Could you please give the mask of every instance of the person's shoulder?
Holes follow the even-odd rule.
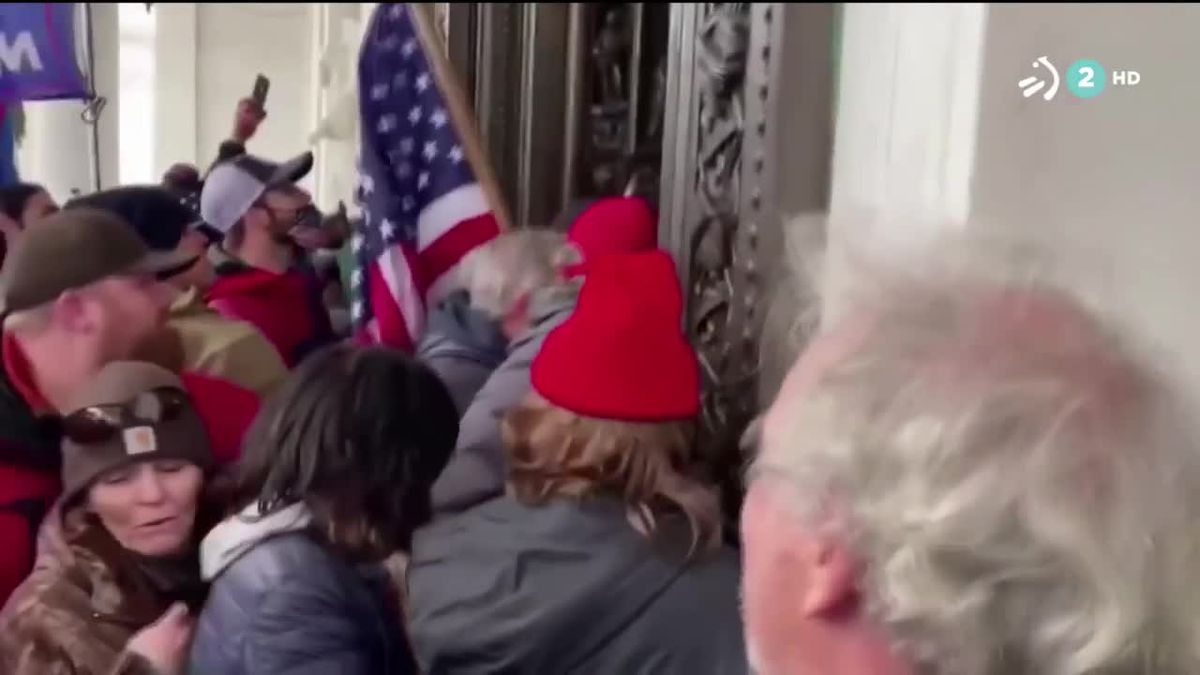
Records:
[[[664,596],[665,601],[687,611],[689,607],[698,611],[704,608],[718,608],[736,615],[739,610],[740,596],[741,564],[738,552],[728,547],[722,547],[714,551],[696,553],[688,561],[679,577]]]
[[[185,370],[179,375],[184,387],[199,409],[208,404],[217,405],[224,407],[234,407],[247,406],[253,404],[257,408],[258,396],[252,391],[226,379],[208,374]]]
[[[261,399],[253,391],[225,379],[185,370],[180,376],[186,390],[209,435],[213,454],[218,463],[223,464],[233,461],[240,455],[241,442],[261,406]]]
[[[190,308],[188,312],[172,315],[169,320],[169,324],[182,332],[193,333],[203,337],[208,348],[219,347],[234,343],[256,333],[253,325],[243,320],[227,317],[205,304]]]
[[[36,640],[56,644],[86,631],[92,616],[91,597],[85,589],[71,582],[69,575],[61,568],[39,566],[11,595],[0,614],[0,633],[5,639],[20,642]]]
[[[244,589],[259,589],[264,592],[296,583],[305,584],[332,577],[339,561],[307,532],[298,531],[276,535],[259,542],[239,557],[218,578],[218,583],[224,580],[227,584]]]
[[[576,290],[564,287],[546,290],[540,299],[538,309],[530,326],[525,332],[514,339],[510,346],[508,362],[519,366],[528,367],[551,332],[567,320],[574,310],[576,302]]]
[[[275,349],[263,334],[251,322],[226,316],[209,307],[202,312],[171,319],[171,323],[184,335],[185,343],[189,340],[193,341],[197,350],[207,356],[222,353],[242,353],[247,358],[269,360],[272,356],[283,365]]]
[[[696,555],[689,567],[696,577],[736,588],[740,582],[741,570],[741,560],[739,552],[729,546],[722,546],[716,550]]]

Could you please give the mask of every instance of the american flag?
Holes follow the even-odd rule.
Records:
[[[361,134],[359,195],[363,216],[353,241],[357,264],[352,279],[354,325],[360,341],[412,350],[424,329],[426,303],[436,301],[453,281],[453,271],[466,252],[496,236],[500,228],[463,148],[463,139],[452,123],[445,98],[417,33],[413,10],[404,3],[383,3],[376,7],[362,45],[359,62],[359,87]]]

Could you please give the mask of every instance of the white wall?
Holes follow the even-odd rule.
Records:
[[[827,240],[834,260],[847,244],[904,247],[935,234],[937,228],[964,221],[969,207],[970,183],[977,131],[983,35],[987,13],[983,4],[910,5],[890,4],[846,4],[844,8],[830,199],[830,220]],[[842,267],[833,263],[828,268],[830,291],[823,310],[826,317],[837,318],[840,286],[847,281]]]
[[[161,3],[154,7],[156,21],[155,120],[155,170],[160,174],[176,162],[194,163],[210,162],[213,149],[206,149],[202,156],[197,145],[197,3]]]
[[[120,148],[118,159],[119,181],[123,184],[158,182],[158,174],[154,172],[155,83],[155,16],[140,3],[123,3],[119,5],[118,18],[119,48],[119,94],[121,101],[118,112]]]
[[[157,80],[158,101],[156,145],[156,169],[160,173],[176,161],[193,161],[205,169],[215,156],[220,142],[230,137],[236,101],[250,94],[256,75],[261,72],[272,81],[267,106],[269,116],[249,145],[251,153],[282,160],[308,149],[307,139],[315,120],[313,21],[314,3],[265,4],[193,3],[175,5],[158,5],[159,18],[157,50],[159,57]]]
[[[340,199],[353,211],[354,207],[352,196],[357,185],[358,116],[357,93],[358,54],[365,21],[370,16],[359,3],[322,3],[316,7],[316,44],[321,45],[318,63],[316,110],[319,121],[314,128],[315,152],[318,159],[314,172],[316,180],[315,198],[319,207],[332,212]]]
[[[86,193],[93,189],[92,153],[90,149],[93,128],[80,118],[85,106],[77,100],[24,103],[26,118],[26,135],[17,153],[18,169],[23,180],[41,183],[59,200],[66,200],[75,191]],[[108,101],[99,119],[100,182],[102,186],[113,186],[118,182],[118,121],[120,105],[118,90],[118,6],[114,3],[93,3],[93,30],[95,45],[96,91]],[[83,44],[83,11],[79,12],[80,50]]]
[[[1194,72],[1200,53],[1200,7],[1193,5],[1097,5],[992,4],[978,14],[968,6],[847,5],[834,166],[832,244],[883,238],[897,245],[929,235],[920,224],[945,219],[940,227],[954,227],[957,215],[968,215],[970,225],[1043,241],[1073,263],[1083,257],[1093,292],[1108,295],[1200,393],[1200,317],[1194,297],[1200,285],[1200,83]],[[1063,71],[1075,59],[1093,58],[1110,68],[1139,70],[1143,81],[1133,89],[1109,88],[1094,99],[1078,100],[1063,85],[1054,101],[1021,97],[1016,81],[1032,73],[1031,62],[1044,54]],[[872,208],[885,222],[884,230],[865,232],[852,223],[854,215]]]
[[[250,4],[198,3],[197,115],[199,152],[213,157],[220,142],[229,137],[235,105],[239,99],[249,95],[256,75],[261,72],[272,81],[267,106],[269,116],[249,145],[252,152],[271,158],[289,158],[307,149],[306,139],[312,127],[315,94],[312,87],[312,52],[311,3]]]
[[[1049,242],[1058,249],[1088,253],[1109,277],[1104,282],[1121,307],[1178,361],[1189,381],[1200,391],[1200,312],[1195,301],[1200,282],[1200,86],[1194,67],[1200,59],[1200,5],[1091,5],[993,5],[989,12],[977,159],[972,191],[973,214],[984,226],[1001,227]],[[1061,70],[1078,58],[1095,58],[1108,68],[1135,69],[1143,75],[1140,85],[1127,89],[1110,86],[1095,99],[1079,100],[1063,89],[1052,102],[1021,98],[1014,83],[1028,73],[1031,60],[1044,53]]]

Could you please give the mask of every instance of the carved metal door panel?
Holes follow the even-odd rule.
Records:
[[[761,373],[759,345],[769,298],[776,297],[788,215],[826,210],[832,133],[832,68],[833,4],[706,3],[672,5],[671,42],[662,181],[661,241],[675,253],[688,298],[687,329],[699,352],[705,385],[700,450],[722,485],[728,513],[737,513],[744,460],[738,442],[744,429],[765,403],[759,380],[766,376],[772,393],[782,373]]]
[[[574,3],[570,4],[452,3],[444,5],[450,56],[467,83],[491,157],[518,224],[545,226],[574,199],[634,190],[653,198],[660,207],[660,243],[675,255],[688,300],[687,331],[700,352],[705,388],[700,449],[725,489],[730,514],[737,512],[742,464],[737,438],[760,407],[760,379],[772,390],[781,372],[760,373],[759,342],[768,298],[774,294],[786,214],[826,210],[832,133],[834,4],[741,3]]]
[[[485,141],[518,224],[546,226],[573,200],[634,190],[653,198],[657,195],[662,140],[670,6],[638,3],[451,3],[444,6],[450,58],[466,82]]]

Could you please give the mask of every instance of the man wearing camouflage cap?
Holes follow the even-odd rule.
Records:
[[[21,245],[10,253],[0,277],[0,313],[3,317],[3,334],[0,338],[0,602],[28,573],[33,559],[35,534],[44,514],[59,495],[60,432],[58,415],[68,409],[76,392],[110,362],[128,359],[140,353],[144,345],[160,335],[174,292],[163,280],[192,266],[196,256],[175,251],[152,253],[124,220],[102,211],[81,208],[58,213],[29,230]],[[208,430],[219,459],[235,452],[244,426],[257,409],[257,397],[227,383],[186,373],[182,377]]]

